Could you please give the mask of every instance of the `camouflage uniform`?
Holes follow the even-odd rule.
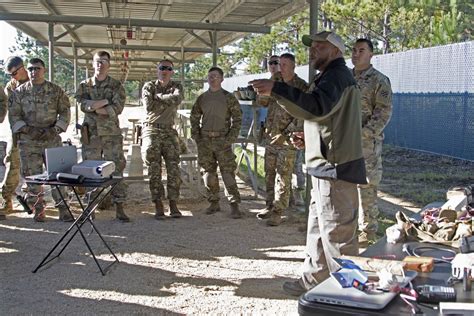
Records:
[[[62,146],[61,136],[57,133],[66,131],[70,120],[70,103],[68,98],[64,91],[57,85],[46,80],[43,84],[36,86],[31,81],[24,84],[17,88],[9,100],[9,117],[11,128],[18,145],[21,165],[21,173],[23,177],[36,174],[43,173],[44,151],[46,148]],[[45,205],[42,198],[43,194],[42,186],[28,184],[27,189],[26,200],[30,207],[35,210],[37,216],[43,212]],[[60,210],[60,219],[65,207],[63,204],[56,187],[52,187],[52,194],[53,198]],[[25,126],[29,128],[30,132],[26,132],[21,131]],[[62,187],[61,192],[65,197],[65,192]]]
[[[178,107],[184,97],[184,91],[181,84],[171,80],[166,86],[161,86],[158,80],[153,82],[152,81],[145,84],[142,91],[142,102],[147,112],[147,117],[145,123],[145,127],[142,136],[145,153],[145,162],[149,168],[148,173],[150,178],[149,185],[153,202],[161,200],[165,197],[164,187],[162,181],[162,156],[165,162],[167,175],[167,187],[168,199],[175,201],[179,198],[181,180],[179,167],[180,157],[180,147],[177,131],[173,128],[174,122]]]
[[[382,177],[382,144],[384,136],[383,131],[390,119],[392,112],[392,93],[389,79],[371,66],[357,75],[353,69],[353,73],[361,92],[362,126],[362,141],[363,153],[365,161],[368,185],[358,184],[359,202],[359,230],[368,234],[374,235],[378,228],[377,221],[378,212],[377,201],[377,189]]]
[[[76,92],[75,97],[85,115],[83,124],[88,126],[89,139],[84,139],[84,134],[81,139],[82,147],[82,156],[83,160],[106,160],[115,162],[115,171],[113,175],[118,176],[122,176],[126,163],[123,150],[123,138],[118,117],[122,112],[125,104],[126,94],[121,82],[108,76],[103,81],[99,81],[94,77],[89,78],[81,82]],[[126,202],[127,187],[123,180],[116,187],[112,193],[112,203],[122,203]],[[98,114],[88,106],[87,101],[108,99],[108,105],[102,108],[107,111],[108,116]]]
[[[16,195],[15,191],[19,184],[20,174],[20,157],[18,147],[14,142],[10,140],[7,149],[6,162],[8,162],[5,172],[5,176],[4,181],[2,187],[2,196],[4,201],[11,200],[12,196]],[[12,78],[7,84],[5,88],[5,93],[8,98],[12,95],[14,90],[24,82],[20,82]]]
[[[288,207],[291,190],[291,180],[295,162],[296,154],[296,149],[291,143],[289,138],[292,132],[303,131],[303,121],[299,121],[292,116],[278,105],[273,97],[269,103],[266,123],[265,138],[266,145],[265,148],[265,176],[267,195],[266,202],[267,206],[273,206],[274,211],[280,214]],[[293,86],[303,91],[307,90],[308,86],[306,82],[295,74],[295,76],[291,81],[287,82],[288,85]],[[281,137],[276,141],[271,141],[276,137]],[[274,183],[277,178],[277,184]]]
[[[222,89],[216,92],[213,92],[209,90],[200,95],[197,99],[191,111],[191,130],[192,138],[196,141],[198,148],[198,163],[204,170],[204,183],[208,193],[208,202],[214,203],[219,201],[219,185],[217,173],[217,168],[218,164],[225,185],[227,197],[230,203],[240,203],[241,200],[235,178],[235,173],[237,166],[235,159],[236,158],[232,150],[232,145],[236,140],[239,135],[242,119],[242,114],[238,100],[226,90]],[[216,102],[221,102],[222,106],[216,107]]]

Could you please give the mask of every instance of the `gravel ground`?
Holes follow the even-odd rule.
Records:
[[[130,200],[127,204],[127,212],[134,220],[130,223],[121,223],[114,219],[114,212],[110,210],[101,211],[96,217],[95,223],[119,258],[120,263],[113,265],[105,277],[101,275],[82,239],[77,235],[59,258],[54,260],[36,273],[31,273],[67,228],[69,224],[58,222],[56,210],[48,210],[46,223],[35,223],[29,214],[21,212],[10,213],[7,220],[0,222],[0,314],[9,315],[36,314],[205,314],[211,313],[226,314],[256,313],[261,314],[297,314],[297,300],[284,294],[281,288],[281,283],[295,276],[302,261],[305,237],[300,216],[290,216],[286,223],[271,229],[255,218],[255,212],[264,205],[262,201],[245,199],[241,205],[247,216],[238,220],[230,219],[228,203],[222,202],[223,211],[214,215],[206,215],[204,210],[208,203],[201,199],[184,199],[178,204],[185,216],[180,219],[155,220],[146,182],[129,184]],[[112,258],[94,232],[87,237],[102,266],[110,263]],[[85,224],[83,230],[87,235],[91,232],[90,224]],[[243,196],[251,196],[249,189],[242,186]],[[185,188],[183,196],[189,196],[188,192]]]

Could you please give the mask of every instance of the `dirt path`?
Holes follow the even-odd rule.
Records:
[[[184,212],[184,219],[153,220],[153,210],[145,183],[132,183],[129,188],[131,199],[127,206],[128,212],[133,218],[133,223],[123,224],[113,219],[114,211],[102,211],[97,215],[96,224],[119,257],[120,263],[113,266],[106,276],[101,275],[81,238],[75,238],[60,258],[56,260],[35,274],[31,272],[60,237],[68,225],[55,220],[56,212],[51,210],[46,223],[34,223],[30,215],[20,212],[9,215],[7,221],[0,222],[0,314],[16,315],[23,314],[204,314],[211,313],[239,314],[251,312],[259,314],[297,314],[297,300],[284,294],[281,288],[282,282],[295,276],[302,260],[305,234],[299,231],[301,223],[291,220],[279,227],[269,228],[255,218],[255,212],[262,207],[262,201],[243,200],[242,207],[248,215],[243,219],[234,220],[229,217],[229,207],[222,202],[223,212],[210,216],[203,213],[207,203],[202,200],[183,200],[179,205]],[[110,262],[111,257],[93,233],[89,238],[100,259],[101,265]],[[251,193],[243,188],[244,196]],[[89,233],[90,228],[86,225],[85,232]]]

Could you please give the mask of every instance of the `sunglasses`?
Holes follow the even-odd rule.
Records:
[[[173,71],[173,67],[169,66],[160,66],[158,69],[161,71],[165,71],[165,70],[169,71]]]
[[[105,64],[109,63],[109,60],[107,59],[97,59],[93,61],[94,63],[99,64]]]
[[[11,77],[15,77],[18,73],[19,70],[25,67],[23,65],[17,69],[13,72],[8,74],[7,72],[7,76],[8,75]]]
[[[44,67],[34,66],[30,66],[32,67],[29,67],[26,69],[30,72],[34,71],[38,71],[42,69]]]
[[[272,65],[278,65],[279,63],[279,61],[271,61],[267,64]]]

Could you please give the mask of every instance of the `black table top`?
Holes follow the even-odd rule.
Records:
[[[123,177],[112,177],[114,178],[100,179],[90,179],[86,178],[81,182],[69,182],[53,180],[43,180],[25,179],[26,183],[30,184],[47,185],[69,186],[80,187],[105,187],[110,186],[122,181]]]

